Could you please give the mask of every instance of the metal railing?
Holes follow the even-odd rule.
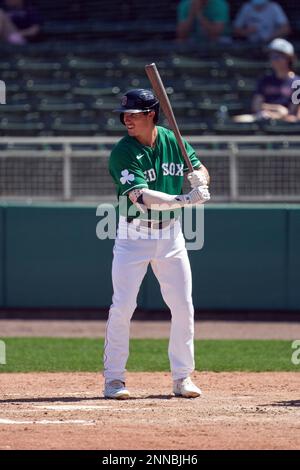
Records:
[[[0,200],[13,200],[26,199],[35,200],[92,201],[115,200],[115,187],[108,170],[108,161],[111,149],[120,137],[39,137],[35,138],[19,137],[1,137],[0,142]],[[194,146],[200,159],[209,169],[211,177],[212,202],[233,201],[280,201],[285,202],[300,201],[300,136],[191,136],[186,139]]]

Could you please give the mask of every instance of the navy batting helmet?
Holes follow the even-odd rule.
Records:
[[[121,106],[113,111],[120,112],[120,119],[123,125],[124,123],[124,112],[135,113],[155,111],[154,123],[157,123],[159,115],[159,102],[155,95],[154,95],[152,91],[145,89],[132,89],[127,92],[121,99]]]

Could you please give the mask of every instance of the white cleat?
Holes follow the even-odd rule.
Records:
[[[191,377],[187,377],[188,378],[173,381],[173,391],[176,397],[177,396],[181,396],[187,398],[195,398],[201,396],[201,390],[194,384],[190,378]]]
[[[104,396],[105,398],[120,399],[127,399],[131,396],[130,395],[129,391],[125,388],[125,383],[119,380],[112,380],[114,381],[107,382],[105,383]]]

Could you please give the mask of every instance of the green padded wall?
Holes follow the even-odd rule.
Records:
[[[191,252],[191,264],[194,278],[193,289],[193,295],[196,308],[219,309],[280,309],[285,308],[286,302],[287,230],[287,212],[283,209],[273,209],[263,210],[255,207],[250,209],[240,208],[207,210],[205,216],[205,235],[204,248],[197,252]]]
[[[98,220],[95,207],[58,205],[2,205],[0,209],[0,307],[75,308],[109,308],[112,292],[111,271],[113,240],[100,241],[96,236],[96,227]],[[193,275],[193,296],[196,309],[227,309],[231,310],[246,309],[260,310],[267,309],[300,309],[299,271],[300,261],[299,235],[300,231],[300,207],[291,205],[218,205],[205,208],[205,241],[203,250],[189,252]],[[147,309],[165,308],[157,281],[150,269],[141,287],[138,306]]]
[[[203,249],[198,251],[189,251],[189,255],[193,274],[193,297],[196,309],[283,309],[286,305],[287,230],[288,218],[287,211],[283,208],[258,208],[254,206],[248,207],[207,207],[205,211],[205,237]],[[147,308],[163,308],[164,304],[161,298],[157,282],[152,274],[147,279]]]
[[[300,210],[295,210],[291,209],[289,212],[289,259],[288,268],[289,266],[287,282],[288,288],[288,308],[293,309],[300,309]]]
[[[4,221],[5,215],[4,208],[0,206],[0,308],[3,308],[5,305],[5,234]]]
[[[7,253],[7,270],[6,275],[7,303],[9,307],[103,307],[110,305],[112,291],[110,271],[111,267],[113,242],[109,240],[101,241],[96,238],[96,212],[95,208],[57,206],[51,207],[8,207],[6,211]]]

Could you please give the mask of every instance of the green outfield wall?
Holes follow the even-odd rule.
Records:
[[[4,214],[5,214],[4,210],[1,206],[0,209],[0,308],[5,305],[5,297],[4,293],[5,289],[5,265],[6,267],[5,258],[5,235]]]
[[[96,226],[100,219],[96,215],[96,207],[68,205],[21,205],[3,204],[0,208],[0,308],[106,308],[110,306],[112,293],[111,270],[113,240],[99,240],[96,235]],[[231,205],[208,205],[205,209],[205,238],[203,250],[189,251],[193,275],[193,296],[196,309],[259,310],[268,309],[283,310],[300,310],[300,205]],[[161,298],[157,281],[150,270],[143,282],[137,305],[144,309],[155,309],[166,308]]]
[[[300,309],[300,210],[295,209],[289,210],[289,222],[288,245],[288,257],[287,280],[287,294],[288,300],[287,302],[290,309]]]

